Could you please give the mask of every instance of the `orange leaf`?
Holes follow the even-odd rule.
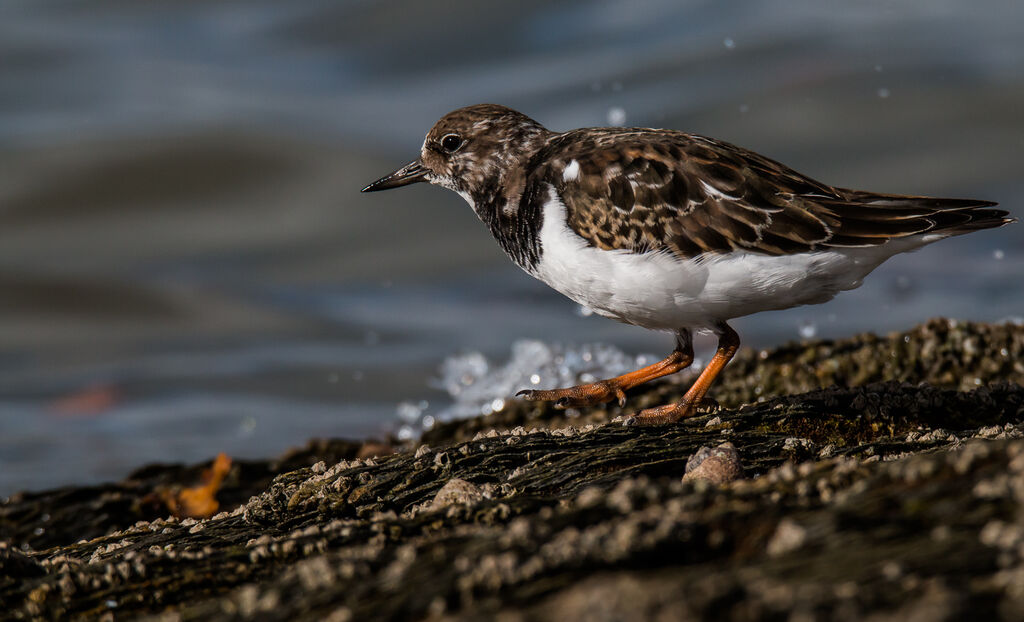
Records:
[[[187,517],[196,518],[208,518],[216,512],[219,506],[216,496],[223,480],[229,471],[232,463],[231,459],[225,453],[220,453],[209,468],[203,471],[202,484],[181,490],[176,493],[167,493],[162,496],[167,506],[176,517],[183,518]]]

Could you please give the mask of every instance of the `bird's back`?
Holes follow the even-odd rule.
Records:
[[[603,250],[620,249],[636,252],[669,251],[681,258],[741,251],[770,255],[782,255],[823,249],[878,246],[889,240],[927,234],[943,237],[1006,224],[1013,220],[990,201],[881,194],[844,189],[826,185],[756,153],[722,141],[676,131],[635,128],[587,128],[553,136],[531,161],[528,185],[553,185],[565,205],[568,226],[589,244]]]

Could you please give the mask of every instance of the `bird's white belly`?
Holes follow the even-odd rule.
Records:
[[[681,259],[666,252],[638,254],[623,250],[601,250],[591,246],[567,226],[564,206],[553,192],[544,207],[544,220],[540,233],[541,257],[532,274],[564,295],[602,315],[651,329],[710,328],[719,322],[761,311],[825,302],[841,291],[857,287],[868,273],[893,254],[914,249],[933,240],[919,236],[868,248],[830,249],[785,256],[774,256],[740,252]]]

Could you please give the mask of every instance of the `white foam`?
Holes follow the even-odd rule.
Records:
[[[449,356],[443,363],[435,385],[447,391],[453,400],[453,405],[437,414],[437,419],[444,420],[474,416],[499,410],[519,391],[525,389],[550,389],[568,387],[585,382],[616,376],[655,362],[662,357],[654,355],[630,355],[613,346],[605,344],[585,344],[574,346],[547,343],[537,340],[519,340],[513,343],[510,357],[505,363],[493,364],[478,352]]]

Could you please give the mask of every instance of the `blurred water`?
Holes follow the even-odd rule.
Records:
[[[486,100],[511,105],[557,130],[612,122],[686,129],[746,145],[830,183],[882,191],[991,198],[1020,214],[1024,136],[1024,6],[1017,2],[720,3],[716,2],[474,3],[271,1],[160,2],[7,0],[0,11],[0,492],[117,478],[144,461],[195,461],[225,451],[237,456],[268,456],[315,435],[359,437],[392,429],[411,406],[429,415],[450,408],[451,400],[431,383],[447,355],[478,351],[500,362],[518,338],[565,343],[607,342],[635,355],[668,351],[670,338],[576,313],[573,305],[511,267],[459,197],[427,186],[362,197],[357,189],[413,157],[429,125],[449,109]],[[938,314],[985,321],[1024,315],[1024,245],[1017,226],[961,238],[890,261],[857,290],[825,305],[760,315],[736,322],[746,344],[762,346],[813,334],[822,337],[898,329]]]

